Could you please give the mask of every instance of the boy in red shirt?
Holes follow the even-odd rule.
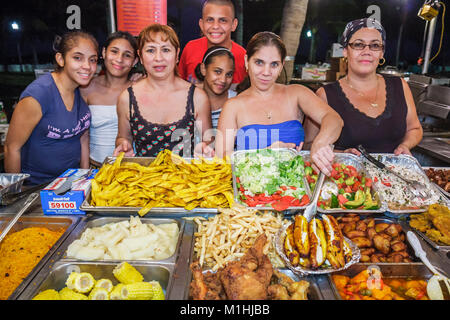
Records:
[[[180,77],[190,82],[194,83],[198,82],[195,76],[195,69],[198,64],[202,62],[203,56],[207,49],[212,46],[222,46],[228,48],[233,54],[235,58],[235,70],[232,83],[239,83],[246,77],[245,64],[244,59],[246,52],[243,47],[231,40],[231,32],[234,32],[238,24],[238,20],[235,17],[235,11],[234,4],[229,0],[206,0],[203,5],[202,12],[202,18],[199,19],[199,25],[202,32],[205,36],[201,38],[189,41],[186,45],[182,53],[179,64],[179,69]]]

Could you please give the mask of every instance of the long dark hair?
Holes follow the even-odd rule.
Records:
[[[246,52],[247,50],[247,60],[249,61],[252,56],[263,47],[270,46],[274,46],[278,51],[280,55],[282,63],[284,63],[287,53],[286,48],[282,40],[279,36],[272,32],[264,31],[256,34],[251,38],[247,45]],[[238,94],[249,88],[251,85],[249,76],[247,75],[244,79],[236,88]]]
[[[103,46],[104,50],[106,51],[113,41],[117,39],[124,39],[128,41],[130,45],[133,49],[133,53],[135,58],[137,57],[138,46],[137,39],[132,35],[128,32],[124,31],[117,31],[112,33],[111,33],[106,40],[104,45]],[[103,57],[100,57],[100,62],[103,70],[105,70],[104,60]],[[132,72],[131,71],[129,76],[130,76]]]
[[[64,67],[59,66],[56,60],[56,53],[60,53],[64,59],[66,54],[78,44],[78,39],[83,38],[92,41],[96,48],[98,54],[98,43],[94,36],[87,32],[79,30],[75,30],[73,31],[69,31],[63,34],[63,36],[56,36],[53,42],[53,49],[55,52],[55,63],[54,61],[56,72],[60,72]]]
[[[206,67],[210,64],[212,63],[214,57],[221,56],[228,56],[233,62],[233,71],[235,66],[235,61],[234,56],[230,50],[224,47],[220,46],[213,46],[209,48],[208,48],[203,57],[202,62],[197,65],[195,69],[195,75],[198,80],[203,81],[204,81],[204,77],[202,73],[201,72],[201,64],[203,63]]]

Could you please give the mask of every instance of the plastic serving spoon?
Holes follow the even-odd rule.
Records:
[[[7,235],[9,231],[15,223],[30,206],[39,196],[39,194],[37,193],[32,193],[27,199],[24,204],[22,208],[14,217],[8,224],[1,234],[0,235],[0,243],[2,242],[3,238]]]
[[[450,280],[445,276],[436,270],[436,269],[430,262],[426,256],[426,253],[423,249],[418,238],[412,231],[407,231],[407,238],[409,242],[413,248],[417,257],[427,266],[434,275],[428,280],[427,287],[427,293],[430,299],[435,300],[450,300]]]

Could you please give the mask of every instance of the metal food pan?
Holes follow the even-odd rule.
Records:
[[[450,245],[446,245],[439,243],[436,242],[432,240],[424,233],[416,229],[412,228],[410,229],[412,229],[418,234],[430,245],[434,248],[438,250],[450,251]]]
[[[355,276],[362,271],[367,269],[371,267],[379,268],[382,274],[382,278],[417,278],[427,280],[433,276],[433,273],[422,263],[396,264],[397,263],[386,264],[358,263],[345,270],[339,272],[333,273],[336,274],[347,276],[351,278]],[[330,285],[335,296],[337,300],[342,300],[337,288],[332,279],[332,275],[328,275],[329,285]],[[445,275],[445,273],[439,268],[436,269]]]
[[[295,274],[290,270],[286,268],[281,268],[277,270],[286,275],[296,282],[303,280],[309,282],[310,285],[307,294],[308,300],[324,300],[323,296],[317,283],[315,278],[311,276],[305,277],[300,277]],[[183,300],[192,300],[192,297],[190,295],[190,285],[185,289]],[[188,279],[190,279],[189,284],[192,280],[192,274],[189,269]],[[215,272],[208,270],[204,270],[203,273],[210,272]]]
[[[431,183],[442,193],[448,198],[450,198],[450,193],[441,188],[440,186],[430,180]],[[450,167],[429,167],[425,166],[421,168],[424,170],[422,171],[424,171],[431,168],[435,170],[442,170],[449,171],[450,169]]]
[[[91,191],[90,191],[80,206],[80,210],[92,212],[99,214],[115,215],[135,213],[139,211],[143,207],[129,207],[125,206],[119,207],[95,206],[91,206]],[[205,214],[214,214],[218,213],[218,208],[195,208],[192,210],[187,210],[181,207],[155,207],[150,210],[148,214],[154,214],[152,213],[174,215],[180,217],[194,213]],[[152,163],[157,157],[124,157],[121,162],[131,162],[146,166]],[[116,157],[106,157],[102,165],[115,162]],[[195,158],[182,158],[188,162],[190,162]],[[204,159],[208,161],[212,159]]]
[[[384,218],[374,218],[373,216],[367,215],[360,215],[360,221],[373,218],[375,222],[375,224],[385,223],[392,224],[397,224],[401,226],[404,234],[405,238],[404,242],[407,248],[406,250],[409,255],[409,258],[414,261],[412,262],[420,261],[415,255],[414,251],[406,237],[407,232],[412,230],[411,229],[407,224],[405,224],[401,223],[392,219]],[[389,262],[379,262],[376,264],[389,264]],[[401,263],[396,263],[399,264],[409,264],[409,262],[399,262]],[[345,217],[345,214],[341,214],[341,216]],[[361,248],[362,251],[366,248]],[[371,247],[376,249],[374,246]]]
[[[448,205],[450,205],[450,201],[444,197],[438,189],[434,187],[435,185],[431,183],[416,158],[408,155],[400,155],[396,156],[392,154],[380,153],[373,153],[371,155],[386,165],[399,165],[416,172],[418,174],[422,175],[427,182],[430,183],[431,188],[434,188],[435,192],[441,195],[441,200]],[[380,198],[384,202],[386,202],[387,210],[394,214],[401,214],[418,213],[425,212],[427,208],[413,209],[391,209],[386,201],[380,193]],[[360,156],[361,160],[363,161],[364,165],[371,166],[375,166],[370,163],[362,156]]]
[[[0,190],[0,204],[2,199],[2,196],[8,193],[13,193],[20,192],[23,184],[24,180],[30,177],[30,174],[25,174],[21,173],[17,174],[13,173],[1,173],[0,176],[0,186],[2,187]]]
[[[129,220],[129,218],[109,217],[98,217],[92,216],[80,222],[76,228],[64,242],[60,249],[65,253],[61,260],[68,261],[82,261],[75,258],[67,258],[67,249],[75,240],[80,239],[81,235],[85,232],[87,228],[91,228],[100,227],[110,223],[116,223]],[[173,255],[167,259],[159,260],[129,260],[143,263],[158,262],[163,263],[174,264],[177,260],[181,246],[182,236],[184,231],[185,221],[178,219],[166,219],[144,218],[139,218],[144,225],[150,223],[156,225],[170,223],[177,223],[179,229],[179,233],[176,248]],[[94,260],[91,262],[108,262],[119,263],[123,261],[119,260]]]
[[[239,192],[237,188],[236,176],[236,172],[235,168],[234,163],[238,157],[242,157],[250,153],[254,153],[260,150],[240,150],[233,152],[231,157],[232,169],[232,177],[234,197],[235,202],[247,206],[247,205],[239,200]],[[293,149],[283,148],[279,149],[272,149],[278,152],[291,154],[293,158],[294,156],[300,155],[303,157],[310,152],[304,153],[306,152],[299,153]],[[291,213],[296,211],[305,209],[308,204],[304,206],[293,206],[288,208],[284,213]],[[254,207],[248,207],[248,208],[257,210],[261,210],[276,211],[273,207],[269,206],[258,206]],[[305,187],[306,193],[310,199],[312,199],[312,195],[308,185],[305,175],[303,178],[303,183]]]
[[[62,228],[66,229],[62,236],[57,241],[53,246],[28,275],[9,297],[8,300],[14,300],[26,287],[49,260],[53,261],[63,254],[59,249],[60,246],[80,221],[80,217],[66,216],[34,216],[26,215],[28,216],[23,216],[16,222],[8,233],[9,234],[31,227],[45,227],[51,230],[57,230]],[[7,222],[11,220],[14,217],[10,215],[2,215],[0,218],[2,230],[6,226]]]
[[[90,262],[79,262],[57,261],[51,268],[49,272],[45,270],[39,273],[33,281],[18,298],[18,300],[30,300],[40,292],[49,289],[53,289],[58,291],[64,288],[67,279],[71,272],[87,272],[91,274],[95,280],[102,279],[110,279],[115,286],[118,282],[113,275],[113,271],[117,264],[113,263],[100,262],[96,263]],[[144,281],[150,281],[155,280],[159,282],[165,294],[166,300],[170,300],[171,289],[173,278],[173,267],[165,265],[136,263],[132,262],[130,264],[134,266],[144,277]]]
[[[376,210],[349,209],[336,208],[330,209],[323,209],[318,206],[318,212],[329,214],[332,213],[338,213],[342,212],[349,213],[361,213],[368,214],[383,213],[387,210],[387,206],[379,195],[378,189],[374,183],[373,186],[373,191],[374,199],[378,199],[378,203],[380,204],[380,208]],[[341,163],[347,165],[351,165],[356,168],[359,173],[364,173],[365,177],[370,177],[360,158],[355,155],[347,153],[335,153],[334,163]],[[325,178],[324,183],[331,180],[329,178]]]

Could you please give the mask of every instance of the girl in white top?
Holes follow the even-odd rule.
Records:
[[[207,94],[209,99],[211,108],[212,128],[216,129],[217,127],[219,117],[223,106],[228,99],[236,96],[236,92],[230,89],[232,82],[235,66],[235,62],[234,57],[230,50],[224,47],[218,46],[213,46],[206,51],[203,58],[202,63],[198,64],[195,70],[196,76],[203,84],[203,88]]]
[[[89,137],[90,137],[90,161],[93,166],[99,167],[107,156],[112,156],[115,148],[115,141],[118,130],[118,120],[116,107],[118,98],[121,92],[131,85],[129,78],[129,74],[132,67],[138,62],[137,51],[137,43],[134,37],[130,33],[119,31],[111,34],[106,41],[102,51],[102,55],[104,62],[104,74],[97,77],[92,80],[89,85],[81,90],[82,95],[88,104],[91,112],[92,118]]]

